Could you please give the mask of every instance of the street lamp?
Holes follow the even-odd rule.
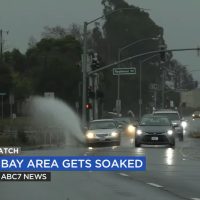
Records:
[[[140,68],[139,73],[139,120],[141,120],[141,115],[142,111],[141,113],[142,109],[142,64],[149,60],[150,60],[155,57],[159,55],[160,54],[156,54],[156,55],[151,56],[139,62],[139,70]]]
[[[129,44],[118,49],[118,59],[119,63],[121,59],[121,55],[122,51],[123,51],[141,42],[149,40],[158,40],[161,38],[157,37],[150,37],[146,38],[140,39]],[[120,102],[120,103],[120,105],[121,105],[120,96],[120,75],[118,75],[117,91],[117,102]],[[120,107],[120,108],[118,107],[117,110],[117,114],[119,115],[121,108],[121,106]],[[120,67],[120,64],[117,66]],[[116,104],[118,105],[119,103]]]
[[[111,12],[109,14],[103,15],[95,19],[88,22],[84,22],[84,26],[83,41],[83,47],[82,64],[82,78],[83,84],[82,93],[82,124],[85,124],[86,122],[86,107],[85,109],[86,101],[86,96],[87,78],[87,27],[88,25],[93,23],[107,16],[109,16],[120,11],[127,10],[134,10],[134,8],[121,8],[123,9],[118,9]]]

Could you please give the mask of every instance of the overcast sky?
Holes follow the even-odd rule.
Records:
[[[9,35],[5,36],[7,49],[12,51],[12,48],[18,48],[23,52],[26,50],[29,39],[32,36],[39,40],[44,26],[52,26],[59,25],[67,27],[73,23],[81,24],[86,20],[94,19],[102,14],[101,0],[0,0],[0,29],[9,30]],[[200,17],[200,0],[127,0],[129,3],[148,9],[151,17],[158,25],[164,27],[164,36],[169,49],[172,48],[188,48],[197,47],[198,43],[200,46],[200,25],[199,21]],[[175,53],[174,57],[178,59],[182,64],[190,66],[188,70],[193,70],[200,69],[200,57],[198,57],[196,52],[184,52],[180,53]],[[200,71],[193,72],[194,78],[200,80]]]

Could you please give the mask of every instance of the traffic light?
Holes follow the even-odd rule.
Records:
[[[93,53],[95,54],[92,54],[92,58],[91,69],[94,70],[98,69],[100,67],[100,63],[98,58],[98,54],[97,53]]]
[[[87,103],[85,106],[87,110],[93,109],[92,108],[92,104],[91,103]]]
[[[160,60],[164,62],[166,61],[166,54],[165,49],[166,51],[166,45],[160,45],[160,52],[161,50],[160,55]]]

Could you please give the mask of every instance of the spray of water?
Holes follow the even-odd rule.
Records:
[[[70,107],[62,101],[58,99],[50,98],[38,97],[34,97],[31,102],[30,107],[30,111],[36,125],[44,127],[56,127],[63,130],[66,140],[66,144],[72,145],[78,142],[80,144],[84,144],[84,136],[81,130],[80,120],[78,117]]]

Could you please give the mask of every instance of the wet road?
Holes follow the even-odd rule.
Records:
[[[143,146],[140,148],[135,148],[125,136],[120,147],[102,147],[94,148],[72,147],[66,147],[57,149],[30,151],[23,152],[24,155],[134,155],[145,155],[147,159],[147,170],[144,172],[82,172],[52,172],[52,181],[48,183],[22,183],[4,183],[0,182],[0,199],[5,200],[13,200],[17,199],[24,200],[74,200],[107,199],[121,199],[129,200],[138,199],[191,199],[196,200],[200,199],[200,139],[193,139],[186,136],[184,142],[176,141],[176,148],[173,149],[161,146]],[[200,120],[194,122],[189,119],[190,128],[191,130],[194,126],[196,131],[200,125]]]

